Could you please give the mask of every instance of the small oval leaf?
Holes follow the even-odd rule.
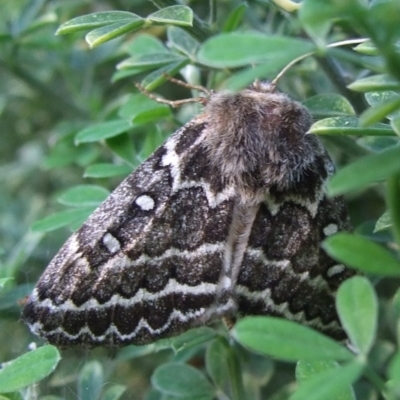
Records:
[[[339,364],[335,361],[329,360],[323,360],[321,361],[299,361],[296,366],[296,378],[300,386],[306,382],[312,381],[319,374],[323,372],[340,368]],[[320,400],[356,400],[353,388],[349,385],[349,386],[343,388],[343,390],[336,395],[332,396],[325,397]]]
[[[111,40],[124,34],[136,30],[145,25],[146,21],[140,18],[127,23],[123,22],[119,22],[109,25],[98,28],[89,32],[85,37],[86,41],[89,45],[92,48]]]
[[[62,204],[70,206],[81,207],[95,207],[99,205],[104,201],[110,192],[103,187],[95,185],[77,185],[77,186],[70,188],[65,191],[59,196],[57,200]]]
[[[167,105],[159,103],[141,94],[132,94],[122,107],[120,108],[119,115],[122,118],[129,120],[135,125],[148,123],[153,122],[171,115],[170,109]]]
[[[340,95],[333,93],[327,94],[320,94],[309,98],[302,103],[306,106],[311,112],[314,117],[321,118],[325,118],[334,116],[349,115],[355,115],[355,111],[349,101],[344,97]]]
[[[233,331],[233,335],[236,340],[244,346],[263,354],[283,360],[291,361],[323,359],[347,360],[353,357],[350,351],[333,340],[314,330],[291,321],[272,317],[248,317],[240,320],[235,326]]]
[[[34,223],[31,228],[33,231],[40,232],[48,232],[67,226],[74,226],[79,225],[84,222],[93,211],[95,209],[92,207],[88,208],[68,210],[52,214]]]
[[[375,136],[383,135],[385,136],[390,135],[395,136],[395,134],[390,126],[391,125],[380,123],[367,127],[360,127],[359,119],[355,117],[340,117],[327,118],[314,123],[309,130],[309,133],[320,135],[355,135],[359,136],[370,135],[377,135]]]
[[[360,189],[365,187],[372,183],[375,183],[384,179],[400,171],[400,147],[398,146],[381,152],[377,154],[373,154],[362,158],[340,170],[332,177],[328,184],[328,192],[330,196],[334,196],[346,193],[351,191]]]
[[[66,34],[82,30],[87,30],[117,23],[128,23],[142,18],[136,14],[124,11],[106,11],[102,12],[94,13],[78,17],[70,20],[62,24],[58,29],[56,33],[57,35],[62,34]]]
[[[105,139],[114,137],[123,133],[129,130],[132,126],[128,121],[122,120],[114,120],[92,125],[78,132],[75,137],[75,142],[76,144],[93,142],[98,141]]]
[[[213,387],[204,375],[204,374],[195,368],[182,363],[166,363],[157,368],[151,378],[152,385],[159,391],[165,395],[174,396],[177,398],[181,398],[197,400],[213,400],[215,395]]]
[[[95,178],[104,178],[116,176],[126,176],[132,172],[132,168],[127,165],[119,165],[108,163],[97,163],[99,164],[94,164],[86,168],[83,176],[86,178],[88,177]]]
[[[199,62],[210,67],[223,68],[246,66],[255,63],[273,63],[282,67],[294,59],[298,57],[314,50],[314,45],[309,41],[281,36],[267,36],[263,34],[255,33],[238,33],[234,33],[220,34],[209,39],[202,44],[197,55]]]
[[[376,75],[365,78],[360,79],[347,86],[350,89],[359,92],[381,91],[384,90],[400,90],[400,85],[399,81],[386,74]]]
[[[371,348],[374,341],[377,329],[378,303],[376,294],[370,282],[364,277],[357,276],[344,281],[337,292],[336,304],[338,312],[342,325],[351,341],[361,354],[367,356]]]
[[[164,8],[148,16],[147,19],[153,22],[169,24],[184,26],[192,26],[193,20],[193,11],[189,7],[181,5],[176,5]]]
[[[348,233],[338,233],[326,239],[323,243],[323,247],[330,256],[343,263],[351,267],[356,268],[364,272],[384,276],[389,276],[400,277],[400,262],[387,250],[383,247],[368,239]]]
[[[33,384],[48,376],[56,367],[61,358],[59,353],[55,346],[46,345],[23,355],[5,364],[1,370],[0,368],[0,393],[4,393],[16,391]]]
[[[77,398],[81,400],[96,400],[100,398],[103,383],[104,375],[103,369],[101,364],[97,361],[91,361],[86,363],[81,370],[78,377],[77,388]]]
[[[379,232],[383,230],[385,230],[391,227],[392,226],[392,222],[390,214],[388,211],[385,211],[377,221],[375,225],[374,232]]]
[[[357,380],[363,371],[364,365],[355,361],[354,362],[335,368],[330,369],[320,373],[302,384],[299,387],[290,398],[290,400],[334,400],[338,399],[337,395],[341,393],[349,390],[349,386]]]

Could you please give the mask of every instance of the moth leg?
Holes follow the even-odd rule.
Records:
[[[260,205],[259,203],[250,205],[237,201],[234,207],[228,235],[224,250],[223,261],[216,296],[215,303],[205,314],[204,322],[222,318],[233,318],[237,311],[238,306],[236,292],[236,285],[243,259],[254,220]]]
[[[223,321],[226,327],[229,331],[232,329],[236,322],[236,317],[232,316],[227,316],[223,318]]]

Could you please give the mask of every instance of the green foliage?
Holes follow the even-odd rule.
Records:
[[[158,399],[343,399],[395,399],[400,397],[400,280],[400,146],[400,2],[396,0],[304,0],[300,5],[287,1],[266,2],[218,1],[186,1],[184,6],[173,0],[103,1],[100,9],[96,0],[59,2],[43,0],[3,1],[0,19],[0,63],[3,78],[0,82],[0,127],[2,135],[0,178],[2,185],[1,207],[0,348],[0,399]],[[323,246],[334,258],[365,273],[346,281],[337,293],[337,310],[351,343],[349,348],[296,323],[270,317],[242,318],[230,333],[221,326],[199,328],[147,346],[128,346],[120,350],[64,351],[60,354],[50,345],[27,352],[30,341],[36,341],[19,319],[19,302],[31,291],[33,284],[72,229],[76,229],[119,181],[152,153],[169,134],[201,110],[197,104],[187,104],[176,112],[138,92],[134,81],[172,101],[199,95],[167,81],[165,74],[179,75],[190,84],[203,84],[214,90],[239,90],[256,79],[272,79],[294,59],[300,59],[280,78],[279,87],[308,106],[316,121],[309,131],[321,136],[340,170],[327,186],[331,195],[346,194],[356,233],[340,233],[327,239]]]

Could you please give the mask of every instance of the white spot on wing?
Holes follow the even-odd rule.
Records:
[[[108,233],[106,233],[103,237],[103,243],[107,248],[109,251],[109,252],[113,254],[120,250],[120,246],[121,247],[119,242],[112,234]]]
[[[344,271],[345,267],[343,264],[338,264],[328,269],[327,274],[327,275],[329,278],[337,274],[339,274]]]
[[[323,232],[325,236],[330,236],[338,232],[338,226],[336,224],[332,223],[323,228]]]
[[[135,202],[142,210],[147,211],[148,211],[154,208],[155,203],[153,199],[150,196],[146,195],[142,195],[138,197]]]

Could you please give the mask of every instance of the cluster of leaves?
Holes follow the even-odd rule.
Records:
[[[131,399],[134,386],[142,398],[150,375],[152,387],[146,399],[321,399],[396,399],[400,394],[400,293],[395,286],[400,276],[399,246],[400,242],[400,55],[399,0],[304,0],[299,7],[289,1],[279,1],[286,11],[264,2],[204,2],[188,7],[171,0],[135,2],[135,13],[124,11],[96,11],[96,4],[64,6],[41,0],[20,0],[3,15],[0,64],[14,84],[1,83],[0,105],[3,110],[0,122],[3,131],[15,132],[4,158],[21,148],[18,163],[7,161],[2,175],[12,177],[14,184],[6,184],[7,194],[25,190],[14,220],[29,208],[34,210],[22,226],[7,217],[1,231],[9,232],[11,226],[19,227],[3,245],[6,255],[14,236],[24,237],[4,258],[0,279],[1,338],[7,344],[0,354],[3,360],[15,358],[0,369],[0,399],[36,398],[39,390],[56,398],[77,396],[83,399],[118,399],[125,394]],[[83,360],[76,379],[76,360],[81,354],[67,351],[51,380],[43,380],[59,364],[60,354],[53,346],[44,346],[16,358],[32,339],[16,321],[19,316],[15,301],[31,291],[32,283],[26,284],[27,260],[30,256],[32,274],[37,276],[48,258],[45,248],[52,247],[54,253],[63,235],[48,239],[44,246],[39,243],[45,233],[64,227],[76,229],[105,197],[118,178],[127,175],[165,139],[166,135],[197,112],[196,106],[186,106],[175,116],[168,107],[139,93],[132,83],[132,77],[148,90],[169,88],[165,76],[180,73],[188,83],[239,90],[257,78],[274,78],[289,62],[313,54],[287,71],[279,86],[304,100],[316,120],[310,131],[323,137],[338,163],[347,163],[328,184],[331,195],[347,194],[356,224],[355,234],[341,233],[327,239],[323,246],[332,257],[365,273],[370,279],[359,276],[345,282],[337,294],[337,310],[351,343],[351,351],[321,334],[291,322],[273,318],[247,318],[238,322],[230,334],[222,329],[200,328],[146,347],[129,346],[119,351],[110,364],[106,350],[91,352],[92,361]],[[57,202],[68,207],[34,223],[32,232],[22,235],[24,228],[45,211],[46,198],[57,189]],[[29,171],[37,169],[43,157],[48,177],[39,194],[32,189],[39,184]],[[75,45],[82,30],[88,31],[86,41],[94,50],[88,51]],[[352,50],[337,47],[355,36],[362,39]],[[11,119],[28,114],[28,124],[10,125]],[[102,83],[102,76],[110,77],[116,64],[112,85]],[[50,154],[44,158],[46,140],[50,135]],[[63,19],[57,34],[77,34],[61,38],[52,34]],[[91,184],[80,185],[80,170]],[[199,18],[210,9],[211,21]],[[350,78],[346,82],[338,62]],[[296,363],[294,384],[291,363]],[[57,48],[57,61],[50,56]],[[357,209],[363,205],[366,209],[363,215]],[[109,9],[118,8],[110,0]],[[136,362],[146,354],[146,361]],[[125,384],[104,384],[111,381]]]

